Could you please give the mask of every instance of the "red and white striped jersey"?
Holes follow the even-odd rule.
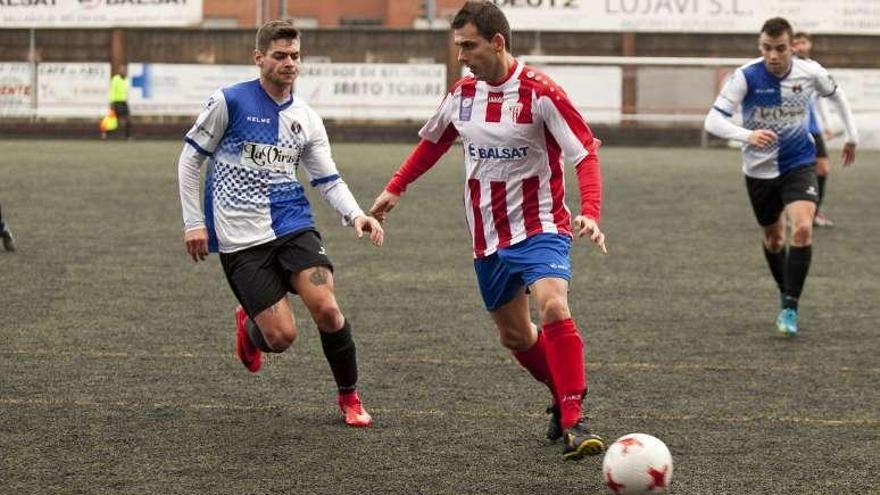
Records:
[[[464,195],[467,219],[472,236],[474,256],[480,258],[542,232],[571,235],[571,214],[564,202],[565,191],[562,156],[578,166],[583,214],[599,221],[601,186],[598,160],[594,153],[600,142],[594,138],[590,129],[562,89],[543,73],[518,62],[504,81],[495,85],[469,77],[463,78],[453,86],[435,113],[419,132],[423,140],[387,185],[387,190],[400,195],[408,184],[433,165],[459,135],[462,142],[466,167],[466,185]]]

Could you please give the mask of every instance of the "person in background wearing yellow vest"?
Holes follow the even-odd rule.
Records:
[[[129,81],[126,76],[126,67],[123,65],[119,65],[111,80],[109,95],[110,105],[116,116],[120,124],[124,125],[124,132],[127,139],[131,139],[131,134],[130,113],[127,101],[129,89]],[[102,139],[106,139],[107,135],[106,130],[102,134]]]

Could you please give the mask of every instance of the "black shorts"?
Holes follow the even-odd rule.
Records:
[[[821,133],[811,133],[814,140],[816,149],[816,158],[827,158],[828,154],[823,136]]]
[[[119,117],[128,117],[130,113],[129,108],[127,102],[121,101],[123,102],[112,102],[111,107],[118,118]]]
[[[762,226],[768,226],[773,224],[778,220],[786,205],[792,202],[800,200],[813,201],[815,204],[818,200],[818,184],[815,163],[798,167],[778,177],[771,179],[759,179],[746,176],[746,186],[757,221]]]
[[[220,253],[220,259],[228,282],[234,294],[249,316],[253,317],[272,306],[286,296],[287,292],[295,292],[290,282],[291,275],[315,266],[326,266],[332,271],[332,263],[326,254],[319,233],[313,229],[290,234],[270,242],[232,253]]]

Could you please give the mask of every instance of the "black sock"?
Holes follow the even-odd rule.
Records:
[[[320,332],[321,341],[324,354],[329,364],[339,391],[346,392],[354,390],[358,379],[358,374],[355,343],[352,338],[350,323],[346,320],[342,328],[336,332],[330,333]]]
[[[818,193],[817,212],[823,201],[825,193],[826,187],[826,183],[827,175],[821,175],[817,177],[818,183]]]
[[[785,287],[783,301],[783,307],[788,308],[797,309],[798,305],[798,300],[801,294],[809,268],[811,260],[812,249],[809,244],[808,246],[798,247],[793,246],[789,247],[786,265],[785,266]]]
[[[771,272],[781,294],[784,292],[784,283],[786,260],[786,250],[784,248],[778,252],[774,253],[769,250],[764,245],[764,253]]]
[[[259,349],[264,352],[276,352],[269,347],[260,329],[252,319],[248,317],[246,321],[246,328],[248,336],[252,343]]]

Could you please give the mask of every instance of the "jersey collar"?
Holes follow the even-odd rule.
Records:
[[[490,87],[496,88],[501,87],[505,85],[512,80],[518,79],[517,78],[522,69],[522,65],[515,58],[513,63],[505,76],[502,80],[490,82],[486,80],[486,84]]]

